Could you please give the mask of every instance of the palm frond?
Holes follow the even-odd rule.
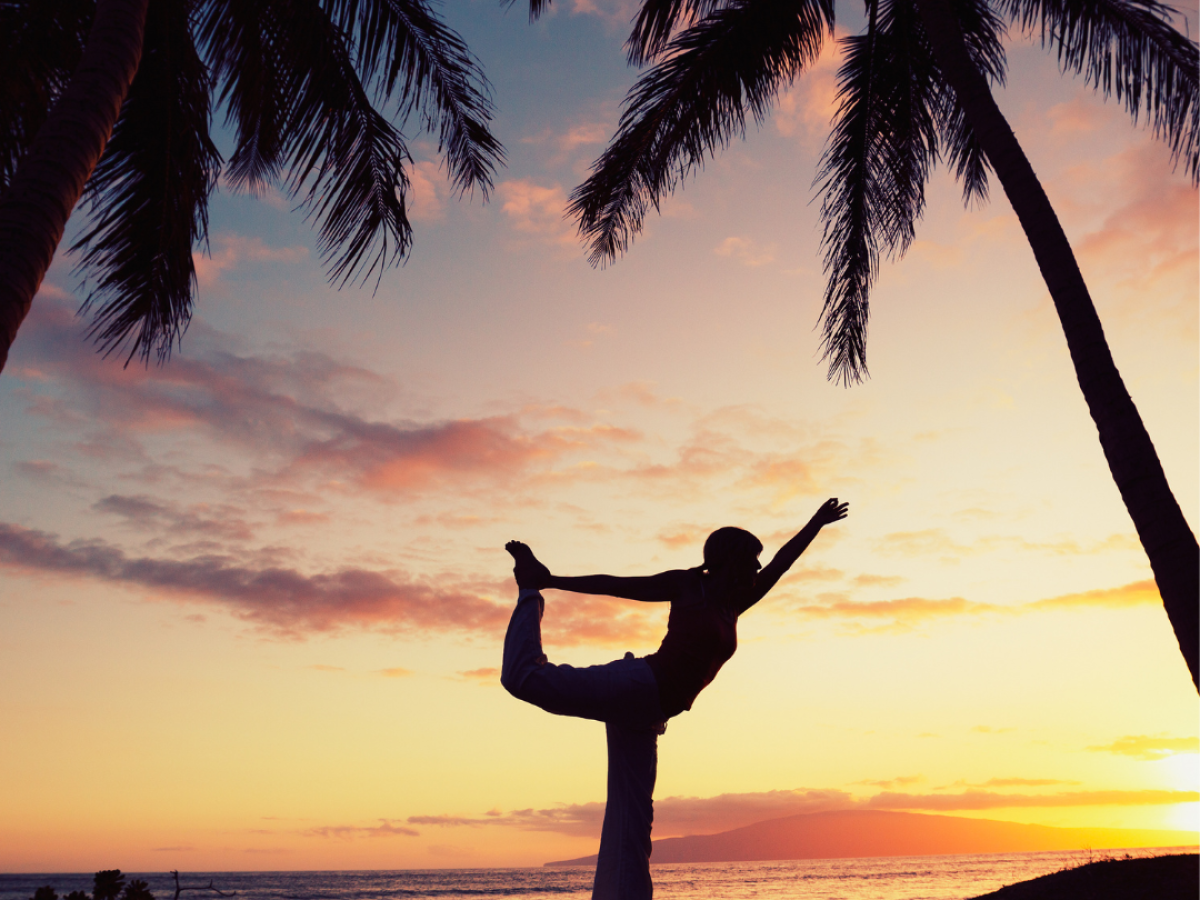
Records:
[[[832,31],[833,10],[831,0],[782,0],[775,2],[736,0],[675,37],[662,61],[647,72],[632,89],[615,136],[593,167],[591,176],[573,192],[568,213],[578,218],[580,230],[590,244],[592,265],[607,263],[624,251],[642,226],[646,211],[705,161],[735,135],[744,134],[748,114],[761,123],[777,93],[818,56],[825,36]]]
[[[821,317],[823,354],[829,365],[828,378],[849,385],[867,376],[866,347],[870,291],[877,274],[881,252],[898,259],[910,245],[925,202],[924,187],[937,156],[937,69],[915,9],[904,0],[883,0],[871,7],[866,34],[842,39],[846,57],[839,73],[839,106],[833,132],[818,171],[817,184],[824,197],[822,205],[824,265],[828,278]]]
[[[939,134],[947,164],[963,187],[963,199],[967,207],[987,202],[989,164],[953,89],[939,75],[936,87],[938,95],[937,114]],[[954,6],[960,22],[968,54],[978,70],[993,84],[1004,85],[1006,60],[1001,40],[1006,32],[1004,24],[985,0],[956,0]]]
[[[257,195],[280,176],[284,153],[287,99],[283,95],[278,47],[279,8],[268,0],[207,0],[196,23],[196,35],[208,63],[213,81],[218,86],[217,103],[225,107],[227,124],[234,126],[237,142],[226,170],[232,186]]]
[[[550,6],[551,0],[530,0],[529,9],[529,20],[531,23],[537,20]],[[516,4],[516,0],[500,0],[502,6],[508,8]]]
[[[127,362],[137,355],[147,362],[152,354],[165,362],[189,322],[195,278],[192,247],[207,237],[207,198],[218,170],[219,156],[209,137],[209,81],[188,29],[194,0],[155,0],[148,13],[142,59],[108,146],[86,187],[85,200],[91,208],[91,227],[71,249],[84,251],[78,269],[96,283],[81,311],[95,310],[90,332],[106,354],[129,342]]]
[[[21,159],[79,62],[90,25],[93,0],[62,0],[52,3],[41,0],[0,0],[0,192],[8,186]]]
[[[1055,47],[1061,68],[1082,74],[1087,82],[1107,95],[1115,93],[1135,122],[1145,113],[1156,136],[1169,145],[1174,162],[1182,160],[1194,183],[1200,183],[1200,106],[1197,101],[1200,84],[1200,56],[1196,42],[1185,37],[1171,23],[1173,8],[1152,0],[1002,0],[1003,9],[1029,33],[1039,32],[1043,43]]]
[[[629,61],[639,66],[652,61],[662,54],[669,44],[673,35],[683,27],[689,26],[702,19],[724,4],[724,0],[644,0],[634,21],[634,26],[626,45]]]
[[[411,161],[401,133],[373,106],[355,68],[350,37],[330,18],[320,0],[273,0],[281,26],[275,40],[282,93],[289,101],[288,118],[284,125],[284,168],[287,186],[293,196],[303,195],[302,204],[318,223],[318,245],[331,279],[340,286],[359,277],[365,283],[375,272],[379,278],[386,267],[403,261],[411,245],[411,231],[404,200],[410,186],[403,166]]]
[[[479,64],[459,35],[439,20],[425,0],[342,0],[334,20],[346,32],[355,34],[358,67],[364,83],[375,83],[378,100],[397,99],[404,117],[414,112],[420,115],[424,128],[439,135],[439,150],[445,153],[451,181],[460,194],[478,187],[485,199],[490,191],[494,170],[504,159],[503,149],[488,129],[493,110],[488,83]]]

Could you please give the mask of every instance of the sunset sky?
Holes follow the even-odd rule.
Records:
[[[552,716],[509,697],[498,684],[501,640],[515,594],[505,540],[522,538],[559,574],[642,574],[697,565],[706,533],[728,523],[753,530],[772,554],[830,496],[850,501],[850,518],[825,529],[784,583],[741,620],[739,653],[660,741],[655,837],[714,832],[789,813],[846,808],[898,809],[1067,826],[1200,829],[1198,700],[1095,435],[1046,290],[999,185],[988,205],[966,211],[946,170],[936,171],[916,244],[901,262],[884,262],[873,298],[868,383],[848,389],[827,382],[815,328],[824,286],[813,180],[831,116],[837,60],[833,45],[764,122],[668,201],[617,265],[594,270],[562,210],[611,133],[634,72],[623,63],[629,0],[567,0],[531,26],[523,10],[475,0],[445,7],[491,78],[507,160],[490,201],[454,198],[429,140],[414,141],[414,255],[377,289],[327,286],[311,228],[285,197],[215,196],[195,320],[170,365],[146,368],[96,356],[74,311],[85,295],[64,253],[54,263],[0,379],[0,871],[412,868],[528,865],[595,852],[605,790],[603,725]],[[1008,43],[1010,81],[997,97],[1062,218],[1129,386],[1193,532],[1199,523],[1198,195],[1162,145],[1019,34]],[[584,665],[656,649],[666,609],[548,591],[544,626],[551,659]],[[838,8],[840,26],[858,28],[858,6]]]

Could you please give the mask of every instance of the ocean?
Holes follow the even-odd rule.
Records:
[[[652,867],[656,900],[966,900],[1011,884],[1098,859],[1153,856],[1196,851],[1196,847],[1119,850],[694,864],[666,864]],[[547,900],[571,897],[588,900],[593,872],[586,868],[557,868],[404,870],[390,871],[242,872],[192,872],[180,874],[183,885],[209,884],[246,900],[451,900],[455,898],[507,898],[511,900]],[[73,890],[91,891],[92,874],[0,874],[0,900],[30,900],[36,887],[50,884],[61,896]],[[171,900],[175,889],[169,873],[127,873],[125,877],[146,879],[157,900]],[[180,900],[216,900],[217,895],[206,891],[187,891]]]

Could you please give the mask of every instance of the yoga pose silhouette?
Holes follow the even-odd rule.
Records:
[[[703,565],[689,570],[673,570],[646,577],[554,576],[521,541],[509,541],[519,595],[505,638],[501,682],[512,695],[552,713],[604,721],[608,746],[607,798],[592,900],[649,900],[653,891],[649,868],[658,736],[666,731],[666,720],[688,709],[737,648],[737,617],[760,600],[784,575],[825,525],[847,517],[848,505],[833,498],[823,504],[809,522],[779,550],[769,564],[760,568],[758,557],[764,547],[753,534],[738,528],[719,528],[705,540]],[[627,652],[624,658],[604,665],[580,668],[549,663],[542,650],[540,623],[545,606],[540,591],[545,588],[671,604],[666,634],[657,652],[640,659]]]

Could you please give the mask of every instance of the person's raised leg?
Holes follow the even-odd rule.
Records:
[[[651,900],[653,889],[649,866],[652,845],[653,797],[657,765],[657,729],[631,727],[609,722],[606,726],[608,749],[607,798],[592,898],[596,900]]]
[[[518,601],[511,617],[505,639],[501,675],[501,683],[511,693],[521,699],[521,687],[532,673],[547,663],[542,647],[540,623],[545,603],[539,591],[550,571],[537,560],[528,546],[518,541],[510,541],[505,548],[514,558],[514,574],[519,590]]]

